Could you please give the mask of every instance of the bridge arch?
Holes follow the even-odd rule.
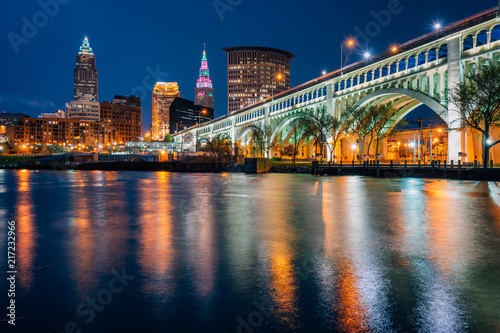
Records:
[[[398,121],[402,119],[407,114],[420,105],[425,105],[435,112],[448,126],[448,110],[444,106],[434,99],[421,92],[400,88],[388,88],[375,91],[365,96],[356,102],[352,107],[362,107],[376,100],[378,104],[385,103],[398,97],[408,97],[408,101],[414,100],[413,107],[403,111],[403,115],[398,116]]]
[[[239,142],[245,138],[248,134],[254,130],[255,129],[251,126],[247,126],[243,128],[242,128],[241,132],[238,135],[236,141]]]
[[[271,136],[271,141],[274,145],[280,133],[292,122],[300,118],[299,112],[295,112],[287,116],[282,120],[280,122],[276,127],[273,132]]]

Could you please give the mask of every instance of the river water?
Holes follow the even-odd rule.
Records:
[[[130,172],[66,172],[0,171],[0,294],[0,317],[5,319],[7,312],[7,221],[16,221],[16,327],[0,321],[0,332],[330,332],[500,332],[500,189],[495,182],[451,181],[416,179],[377,179],[358,177],[314,177],[307,175],[270,174],[259,176],[236,174],[193,174]]]

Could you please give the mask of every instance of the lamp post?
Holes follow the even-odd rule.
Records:
[[[344,43],[341,43],[340,47],[341,49],[341,57],[340,55],[341,61],[341,75],[343,75],[343,69],[344,65],[343,58],[343,51]],[[354,46],[354,40],[351,39],[346,42],[346,43],[348,47],[350,47]]]
[[[208,111],[206,109],[202,109],[199,113],[199,120],[198,125],[202,124],[201,123],[201,114],[206,115],[204,114]]]
[[[272,101],[274,101],[274,85],[276,82],[275,78],[276,79],[278,79],[280,81],[283,77],[284,76],[280,73],[275,76],[273,74],[272,81]]]
[[[356,144],[352,144],[351,147],[351,148],[353,151],[353,157],[352,162],[354,165],[355,159],[355,153],[357,146]]]

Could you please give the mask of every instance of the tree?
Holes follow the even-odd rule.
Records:
[[[270,126],[265,124],[253,124],[246,127],[252,130],[251,135],[254,143],[260,152],[260,156],[264,158],[264,151],[266,156],[269,158],[269,151],[272,147],[272,136],[273,132]]]
[[[492,138],[492,128],[500,125],[500,65],[497,64],[484,67],[476,74],[466,76],[465,82],[457,84],[448,95],[448,103],[456,107],[454,111],[458,113],[460,119],[457,119],[458,125],[463,128],[470,128],[476,130],[482,134],[483,157],[482,157],[484,169],[488,167],[489,159],[489,152],[491,148],[500,142],[500,138]]]
[[[345,123],[345,113],[343,113],[340,119],[333,117],[332,126],[332,156],[335,152],[338,140],[339,140],[342,134],[342,129]],[[332,161],[333,159],[333,155],[332,157]]]
[[[301,126],[304,130],[303,136],[307,137],[311,137],[314,139],[314,143],[318,151],[322,152],[324,145],[326,144],[331,154],[333,150],[330,144],[328,144],[327,140],[332,134],[334,119],[332,115],[328,114],[326,106],[325,106],[314,109],[308,109],[304,111],[299,114],[299,118],[301,122]]]
[[[376,145],[375,160],[378,161],[379,143],[382,141],[392,133],[391,124],[396,120],[397,112],[398,110],[393,108],[393,103],[386,103],[378,106],[374,111],[374,120],[376,123],[374,134],[376,141]],[[406,121],[403,120],[399,122],[398,126],[406,125]]]
[[[207,143],[201,150],[209,153],[214,159],[217,166],[220,163],[224,164],[229,162],[229,160],[232,154],[232,143],[230,137],[226,134],[218,133],[209,141]]]
[[[371,134],[374,128],[374,123],[373,125],[374,118],[369,116],[372,112],[373,107],[367,106],[363,106],[361,107],[349,107],[346,111],[346,127],[354,133],[358,135],[360,146],[359,158],[361,164],[364,148],[365,142],[368,135]]]
[[[288,144],[290,145],[284,146],[280,152],[282,156],[285,156],[293,158],[295,162],[295,157],[298,153],[298,151],[294,145],[292,144]]]
[[[299,153],[299,150],[300,142],[302,139],[304,132],[304,125],[299,118],[298,120],[294,122],[292,127],[291,129],[293,132],[291,138],[293,141],[293,145],[295,154],[293,156],[293,162],[295,165],[296,161],[296,157]]]
[[[171,143],[169,142],[174,142],[174,140],[171,134],[169,133],[167,133],[164,138],[163,141],[164,142]]]

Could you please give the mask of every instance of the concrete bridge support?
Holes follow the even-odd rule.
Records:
[[[450,103],[448,105],[448,123],[449,127],[448,138],[448,162],[455,161],[456,163],[459,159],[459,152],[465,152],[462,132],[460,125],[460,116],[455,106]],[[448,40],[448,90],[449,95],[461,81],[460,61],[461,53],[461,37],[458,35]]]

